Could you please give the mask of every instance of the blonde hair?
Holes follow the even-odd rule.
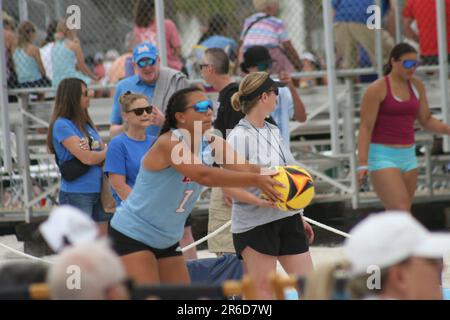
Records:
[[[31,43],[32,34],[36,32],[36,29],[33,23],[29,21],[24,21],[19,25],[18,30],[18,40],[17,47],[21,48],[25,48],[25,46]]]
[[[119,99],[119,104],[120,102],[122,112],[126,112],[130,110],[130,108],[135,101],[142,99],[148,101],[148,98],[144,95],[136,93],[133,93],[128,91],[120,96]]]
[[[279,4],[279,0],[253,0],[253,4],[254,8],[258,11],[263,12],[271,5],[275,4]]]
[[[241,101],[241,97],[248,95],[255,91],[266,81],[269,76],[269,74],[265,72],[253,72],[244,77],[239,86],[239,91],[233,95],[231,100],[233,109],[237,111],[241,111],[245,114],[247,114],[255,107],[259,100],[259,96],[250,101]]]

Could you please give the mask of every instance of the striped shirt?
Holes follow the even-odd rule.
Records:
[[[280,44],[289,40],[287,30],[282,20],[272,16],[262,19],[253,25],[247,33],[244,39],[243,37],[245,32],[248,28],[252,22],[261,17],[265,16],[267,14],[259,12],[247,18],[244,23],[244,27],[241,36],[241,40],[243,41],[243,45],[244,49],[252,46],[259,45],[271,48],[279,46]]]

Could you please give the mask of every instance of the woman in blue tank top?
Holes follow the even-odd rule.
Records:
[[[111,223],[109,233],[115,250],[121,257],[130,278],[139,283],[189,283],[189,276],[179,243],[183,233],[185,221],[194,207],[203,186],[218,187],[258,187],[275,202],[279,194],[273,187],[280,184],[270,176],[261,174],[261,167],[249,164],[240,156],[222,139],[207,132],[211,128],[212,118],[212,104],[199,88],[188,88],[176,92],[169,100],[166,112],[166,121],[159,137],[143,159],[134,187],[126,199],[117,209]],[[223,169],[210,167],[213,162],[222,165]]]

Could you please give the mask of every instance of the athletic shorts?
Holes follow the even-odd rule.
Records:
[[[279,256],[301,254],[309,251],[308,241],[305,233],[303,221],[298,213],[292,216],[277,220],[254,228],[248,231],[241,233],[233,233],[233,242],[238,256],[241,260],[242,258],[241,254],[247,246],[262,254],[273,256]]]
[[[407,172],[413,170],[417,168],[417,160],[415,152],[415,145],[407,148],[397,148],[386,146],[381,144],[377,144],[371,143],[369,147],[368,166],[370,172],[388,168],[398,168],[402,172]]]
[[[112,247],[115,252],[120,256],[122,256],[142,251],[149,251],[153,253],[157,259],[179,256],[183,255],[182,254],[181,248],[178,242],[174,245],[170,247],[163,249],[159,249],[148,246],[140,242],[129,237],[109,226],[108,235],[112,243]]]

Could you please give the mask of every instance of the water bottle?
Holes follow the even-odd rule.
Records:
[[[132,57],[127,57],[125,63],[125,78],[127,78],[134,75],[134,66]]]

